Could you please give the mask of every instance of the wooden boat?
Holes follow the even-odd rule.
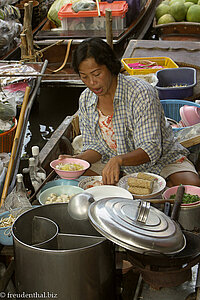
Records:
[[[72,70],[70,65],[73,49],[85,38],[93,36],[98,36],[105,39],[105,30],[101,31],[81,31],[77,33],[69,35],[69,32],[61,30],[53,30],[52,22],[46,19],[45,19],[42,26],[34,35],[34,43],[37,48],[36,53],[37,61],[41,61],[48,60],[48,67],[46,70],[46,74],[51,74],[51,76],[44,76],[42,82],[46,82],[49,83],[53,81],[61,82],[65,81],[66,84],[75,85],[81,85],[79,78]],[[119,31],[113,31],[113,46],[120,58],[130,38],[142,39],[153,21],[157,0],[148,0],[139,14],[134,20],[129,27]],[[13,59],[20,60],[20,49],[18,48],[3,59]],[[57,72],[54,76],[52,73],[60,67],[65,60],[65,62],[62,71]],[[69,48],[69,53],[67,54],[70,39],[72,42]]]
[[[113,36],[113,45],[117,52],[117,54],[119,50],[123,52],[127,44],[128,39],[132,38],[137,39],[141,39],[144,37],[152,22],[155,14],[155,9],[157,0],[147,0],[146,3],[138,15],[132,22],[129,26],[121,30],[113,30],[112,34]],[[38,41],[63,39],[66,40],[73,39],[75,44],[79,43],[85,38],[92,37],[96,37],[105,38],[106,36],[105,30],[90,30],[74,31],[76,32],[70,31],[60,30],[56,31],[54,26],[51,21],[48,20],[44,27],[40,30],[39,30],[35,36],[35,39],[39,45]]]
[[[199,23],[191,22],[176,22],[167,24],[157,25],[155,19],[154,20],[153,25],[153,29],[155,34],[159,39],[164,40],[184,41],[200,41],[200,25]]]
[[[19,121],[21,116],[21,112],[23,113],[22,122],[19,126],[20,126],[20,130],[18,136],[14,136],[12,149],[11,152],[11,158],[8,167],[7,173],[5,179],[4,187],[4,189],[6,184],[6,189],[8,193],[12,190],[15,184],[16,176],[18,172],[20,164],[20,161],[25,134],[27,128],[29,117],[33,103],[37,94],[40,84],[42,77],[43,76],[39,76],[35,78],[37,79],[32,80],[32,86],[30,89],[30,93],[28,96],[27,100],[27,104],[24,108],[22,102],[22,108],[20,113],[19,114]],[[47,61],[43,62],[45,63],[31,63],[27,62],[25,65],[30,67],[40,74],[43,74],[47,65]],[[0,61],[0,66],[4,66],[3,67],[15,64],[17,65],[20,62],[16,61]],[[19,74],[13,74],[16,78]],[[13,75],[7,74],[11,77]],[[2,196],[5,190],[3,189],[3,191]],[[23,75],[23,77],[26,77],[26,75]],[[25,99],[25,97],[23,101],[24,103]],[[16,134],[17,132],[19,130],[16,130]],[[28,75],[30,77],[34,77]],[[12,165],[10,164],[12,161]]]

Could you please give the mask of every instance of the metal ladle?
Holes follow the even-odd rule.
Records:
[[[95,201],[92,195],[91,194],[82,192],[73,196],[70,200],[68,204],[68,212],[70,216],[74,219],[80,220],[84,220],[88,219],[88,211],[90,204],[94,202]]]

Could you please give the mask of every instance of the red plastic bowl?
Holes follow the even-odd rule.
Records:
[[[81,159],[71,158],[67,158],[63,159],[58,159],[51,162],[50,165],[61,178],[66,179],[74,179],[78,178],[90,167],[90,163],[89,163],[86,161]],[[79,164],[83,166],[83,168],[82,170],[70,171],[61,170],[55,167],[60,164],[66,164],[68,163],[74,163]]]
[[[184,185],[185,189],[185,193],[193,195],[198,195],[200,198],[200,187],[189,185]],[[176,194],[177,190],[179,186],[175,186],[170,188],[169,188],[166,190],[165,191],[162,195],[164,199],[170,199],[170,196]],[[181,204],[181,206],[190,206],[200,204],[200,201],[197,201],[197,202],[186,204]]]
[[[182,120],[186,126],[190,126],[194,125],[198,123],[200,123],[200,108],[199,108],[195,106],[187,105],[185,105],[180,108],[180,115]]]

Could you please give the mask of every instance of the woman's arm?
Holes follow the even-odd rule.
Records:
[[[92,164],[100,160],[101,158],[101,153],[100,155],[97,151],[89,149],[77,155],[73,156],[74,157],[81,159],[83,159],[87,161]]]
[[[89,162],[91,164],[92,164],[100,160],[102,155],[97,152],[93,150],[89,149],[90,150],[86,150],[86,151],[79,154],[73,156],[69,155],[61,155],[60,154],[59,159],[63,159],[68,157],[72,157],[85,160]]]

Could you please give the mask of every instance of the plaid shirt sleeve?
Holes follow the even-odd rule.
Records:
[[[83,147],[82,151],[85,151],[89,149],[94,150],[96,151],[102,155],[104,154],[104,150],[103,145],[101,142],[101,134],[97,127],[98,121],[98,113],[99,112],[95,111],[96,105],[95,95],[92,95],[88,88],[81,94],[79,101],[79,119],[80,129],[83,139]]]
[[[157,97],[157,92],[151,87],[140,85],[138,88],[138,94],[135,98],[133,110],[134,122],[138,126],[134,126],[134,133],[133,135],[135,143],[135,148],[142,148],[148,155],[150,159],[152,165],[155,164],[162,154],[162,146],[161,141],[162,143],[161,130],[161,107],[158,101],[161,101]]]

